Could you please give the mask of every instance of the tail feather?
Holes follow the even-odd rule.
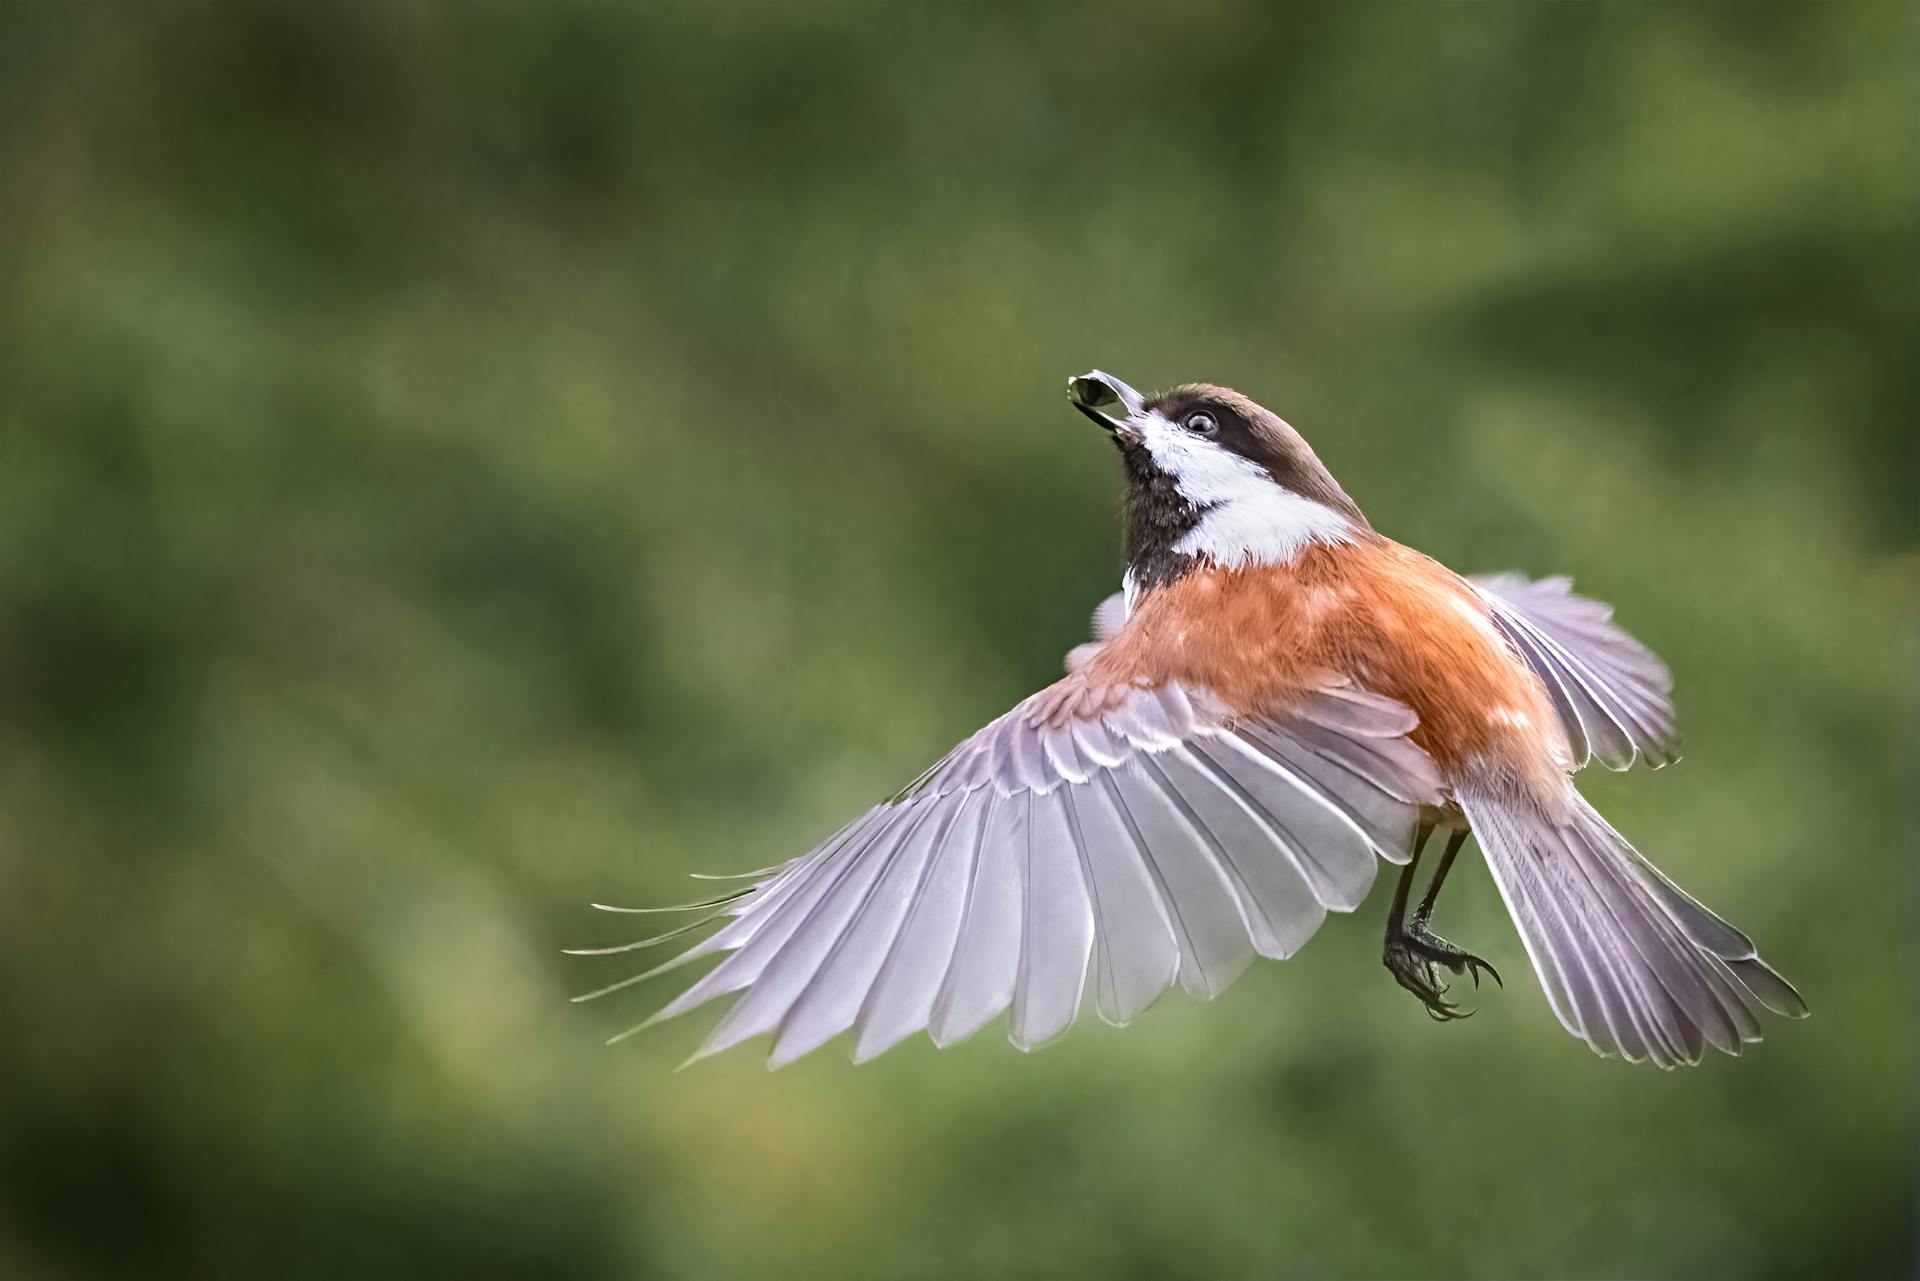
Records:
[[[1796,990],[1757,956],[1751,939],[1692,898],[1648,862],[1576,793],[1567,816],[1553,820],[1530,805],[1468,790],[1458,796],[1557,1018],[1598,1053],[1668,1067],[1699,1062],[1707,1045],[1737,1055],[1744,1043],[1761,1040],[1761,1011],[1802,1018],[1808,1010]]]

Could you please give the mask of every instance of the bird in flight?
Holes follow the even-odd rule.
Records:
[[[1096,638],[1067,655],[1067,674],[968,738],[912,783],[797,859],[744,876],[745,889],[676,908],[609,911],[703,911],[690,926],[587,955],[633,952],[717,923],[720,928],[661,966],[575,999],[589,1000],[708,956],[725,958],[632,1033],[727,994],[739,994],[694,1058],[770,1033],[777,1067],[852,1029],[854,1061],[865,1061],[921,1029],[944,1047],[1006,1013],[1010,1041],[1028,1051],[1067,1031],[1091,986],[1100,1017],[1125,1025],[1175,983],[1202,999],[1218,995],[1259,957],[1291,957],[1332,912],[1359,908],[1383,859],[1400,867],[1385,929],[1384,966],[1437,1019],[1460,1016],[1443,975],[1499,978],[1491,965],[1432,931],[1435,901],[1469,833],[1476,838],[1554,1015],[1598,1054],[1671,1067],[1762,1039],[1762,1012],[1801,1018],[1807,1006],[1742,933],[1666,878],[1580,796],[1573,775],[1594,758],[1614,770],[1677,759],[1670,678],[1662,662],[1562,579],[1465,578],[1379,533],[1291,425],[1234,390],[1196,383],[1149,396],[1098,370],[1068,381],[1069,401],[1116,444],[1127,480],[1124,588],[1095,611]],[[1408,911],[1422,856],[1437,831],[1446,839],[1423,897]]]

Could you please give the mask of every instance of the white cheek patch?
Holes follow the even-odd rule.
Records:
[[[1134,419],[1142,432],[1142,442],[1159,468],[1173,478],[1181,495],[1203,512],[1200,523],[1175,544],[1174,551],[1228,565],[1247,563],[1284,563],[1309,544],[1336,544],[1352,540],[1351,522],[1332,509],[1280,487],[1261,466],[1220,446],[1184,431],[1157,412]]]
[[[1206,513],[1197,527],[1177,542],[1174,550],[1229,565],[1241,563],[1285,563],[1310,544],[1329,545],[1351,541],[1351,525],[1342,517],[1319,504],[1281,491],[1277,498],[1254,501],[1236,501]]]

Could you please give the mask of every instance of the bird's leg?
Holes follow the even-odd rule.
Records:
[[[1460,827],[1451,832],[1440,862],[1427,891],[1404,932],[1408,947],[1417,954],[1446,968],[1456,975],[1468,973],[1478,988],[1480,971],[1484,969],[1497,984],[1504,985],[1495,967],[1485,960],[1451,944],[1431,931],[1428,926],[1438,895],[1469,832],[1468,828]]]
[[[1431,1017],[1444,1020],[1459,1017],[1456,1006],[1444,999],[1445,986],[1439,979],[1434,967],[1434,959],[1421,949],[1405,920],[1408,897],[1422,853],[1433,831],[1434,823],[1423,821],[1418,827],[1412,853],[1399,878],[1390,910],[1383,950],[1383,963],[1401,986],[1421,1000]],[[1431,908],[1432,891],[1420,908],[1423,912]],[[1416,926],[1425,934],[1420,918],[1416,916]]]

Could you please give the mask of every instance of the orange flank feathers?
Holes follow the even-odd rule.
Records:
[[[1502,775],[1543,799],[1558,796],[1571,763],[1563,732],[1536,676],[1505,647],[1473,587],[1430,558],[1370,532],[1356,542],[1305,550],[1288,564],[1198,569],[1170,585],[1144,594],[1127,625],[1085,667],[1088,691],[1182,682],[1206,687],[1237,712],[1250,717],[1282,712],[1305,691],[1325,684],[1330,673],[1344,673],[1410,707],[1421,721],[1413,736],[1451,779],[1468,769]]]

